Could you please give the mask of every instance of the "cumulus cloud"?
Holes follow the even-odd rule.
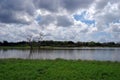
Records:
[[[110,32],[120,33],[120,23],[111,23],[110,26]]]
[[[59,0],[46,0],[48,1],[44,0],[35,0],[37,1],[33,1],[37,9],[41,9],[51,11],[49,12],[54,12],[58,11],[58,9],[60,5]]]
[[[57,26],[68,27],[72,25],[73,25],[73,23],[72,19],[68,18],[70,17],[64,16],[57,16]]]
[[[40,16],[37,18],[41,17],[39,18],[41,19],[37,20],[38,21],[40,26],[46,26],[50,24],[54,24],[55,18],[53,15],[47,15],[43,16]]]
[[[32,20],[28,18],[31,17],[33,17],[31,16],[35,13],[33,13],[34,11],[34,7],[32,3],[32,1],[28,0],[16,0],[18,1],[14,0],[4,0],[0,1],[0,22],[5,23],[22,23],[23,24],[28,23]]]
[[[26,36],[29,35],[37,36],[41,31],[46,35],[44,39],[49,40],[64,40],[83,41],[120,41],[120,35],[119,37],[120,27],[120,1],[118,0],[0,0],[0,41],[6,40],[13,41],[17,41],[26,40]]]
[[[120,23],[110,23],[110,25],[108,26],[110,26],[107,30],[107,32],[111,35],[111,39],[112,41],[116,41],[119,42],[120,40],[120,34],[119,36],[120,32]]]
[[[104,9],[105,6],[110,3],[114,4],[119,3],[119,0],[96,0],[95,3],[96,3],[95,8],[98,10]]]
[[[118,4],[114,3],[116,4],[109,3],[102,9],[100,10],[102,11],[97,11],[100,13],[96,13],[95,20],[96,18],[97,23],[100,27],[107,25],[110,23],[119,21],[120,19],[120,14],[119,16],[120,9],[118,8]],[[105,27],[103,27],[103,28],[104,28]]]
[[[61,4],[64,4],[62,5],[63,7],[64,8],[68,11],[72,12],[80,9],[84,9],[89,7],[95,0],[90,1],[92,0],[61,0]]]

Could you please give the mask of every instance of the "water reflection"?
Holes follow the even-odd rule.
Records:
[[[67,59],[71,59],[75,60],[79,59],[86,60],[95,60],[110,61],[120,61],[120,48],[106,48],[102,49],[104,48],[98,48],[100,49],[95,48],[89,49],[91,48],[88,48],[74,49],[76,48],[69,50],[20,50],[12,49],[0,50],[0,58],[15,58],[30,59],[54,59],[58,58]]]

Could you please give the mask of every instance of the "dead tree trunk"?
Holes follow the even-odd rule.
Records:
[[[44,37],[43,33],[39,33],[38,42],[38,46],[39,50],[41,46],[41,42],[43,39],[43,35]]]
[[[33,43],[32,36],[33,35],[28,35],[27,40],[30,47],[30,51],[31,50],[33,49],[32,41]]]

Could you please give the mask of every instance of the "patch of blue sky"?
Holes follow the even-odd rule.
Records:
[[[37,16],[37,18],[35,20],[38,22],[42,21],[41,20],[41,16]]]
[[[114,20],[113,23],[120,23],[120,20]]]
[[[95,26],[95,20],[93,20],[85,19],[84,16],[86,15],[86,11],[84,11],[80,14],[77,14],[73,15],[73,16],[76,21],[80,21],[88,25],[94,24]]]
[[[97,38],[101,36],[106,36],[107,38],[111,38],[111,35],[109,33],[101,31],[102,32],[97,32],[94,34],[93,35],[94,38]]]

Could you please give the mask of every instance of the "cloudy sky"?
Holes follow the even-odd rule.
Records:
[[[44,40],[57,40],[62,41],[60,40],[79,41],[98,41],[102,42],[111,41],[119,42],[120,40],[120,0],[0,0],[0,41],[6,40],[9,41],[21,41],[26,40],[27,35],[32,35],[36,37],[42,32],[45,36],[44,35]]]

